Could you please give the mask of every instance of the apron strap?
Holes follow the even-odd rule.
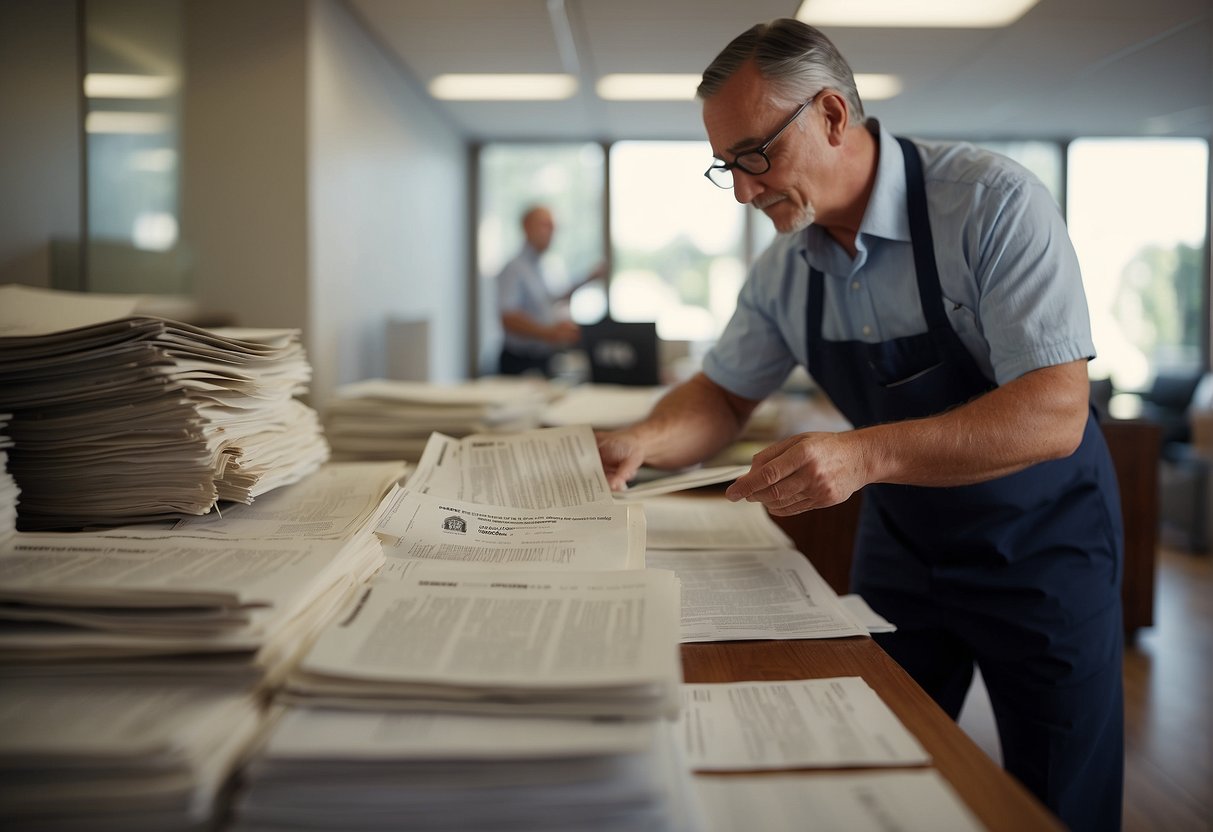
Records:
[[[919,298],[923,313],[929,329],[950,328],[943,307],[943,301],[934,252],[933,239],[929,219],[922,162],[918,149],[912,141],[901,137],[895,137],[903,151],[907,190],[907,205]]]

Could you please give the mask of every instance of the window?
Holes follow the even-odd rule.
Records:
[[[1204,259],[1208,222],[1208,143],[1198,139],[1081,139],[1069,147],[1068,215],[1070,231],[1081,263],[1098,357],[1090,366],[1093,378],[1110,377],[1118,390],[1143,390],[1158,372],[1200,369],[1205,288]]]
[[[702,177],[712,155],[707,142],[651,142],[627,141],[611,146],[611,218],[613,261],[610,297],[611,316],[620,321],[656,321],[660,338],[668,340],[705,341],[717,338],[734,311],[737,294],[745,276],[743,245],[743,209],[730,194],[715,188]]]
[[[480,152],[480,179],[478,239],[479,271],[482,277],[491,280],[507,262],[518,253],[524,242],[520,221],[525,209],[537,203],[551,208],[557,229],[543,263],[544,273],[555,295],[594,269],[604,258],[603,230],[603,147],[594,143],[569,144],[492,144]],[[581,324],[596,321],[605,315],[605,294],[599,280],[578,290],[571,299],[571,316]],[[493,307],[493,293],[483,295],[482,306]]]

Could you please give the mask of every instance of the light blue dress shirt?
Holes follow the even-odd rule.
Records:
[[[1095,356],[1088,311],[1077,258],[1058,208],[1043,184],[1026,169],[1006,158],[967,144],[917,142],[922,156],[928,209],[943,297],[949,321],[986,376],[1001,385],[1032,370]],[[925,332],[927,328],[918,297],[906,204],[906,183],[902,151],[896,140],[873,119],[866,126],[878,137],[879,153],[875,184],[855,242],[854,259],[818,225],[793,235],[780,235],[755,263],[739,295],[736,312],[703,363],[706,376],[724,388],[747,399],[761,400],[777,389],[798,362],[813,374],[807,360],[807,300],[810,263],[825,274],[823,336],[828,340],[857,340],[874,343]]]
[[[540,254],[527,243],[519,254],[505,265],[497,278],[497,295],[499,315],[511,311],[523,312],[539,323],[550,325],[556,320],[553,300],[548,289],[540,267]],[[507,332],[504,336],[504,346],[516,354],[540,357],[549,356],[557,350],[541,340],[514,335]]]

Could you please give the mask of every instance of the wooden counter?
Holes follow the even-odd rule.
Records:
[[[872,639],[850,639],[731,642],[686,644],[682,646],[684,677],[688,683],[779,680],[857,676],[863,677],[934,759],[932,763],[990,832],[1014,832],[1063,829],[1059,821],[1012,777],[993,762]],[[822,770],[804,773],[810,777]]]

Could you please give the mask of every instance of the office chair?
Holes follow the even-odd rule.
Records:
[[[589,358],[590,378],[592,383],[653,386],[660,384],[659,373],[658,340],[655,322],[621,322],[606,318],[598,323],[581,327],[581,345]]]

